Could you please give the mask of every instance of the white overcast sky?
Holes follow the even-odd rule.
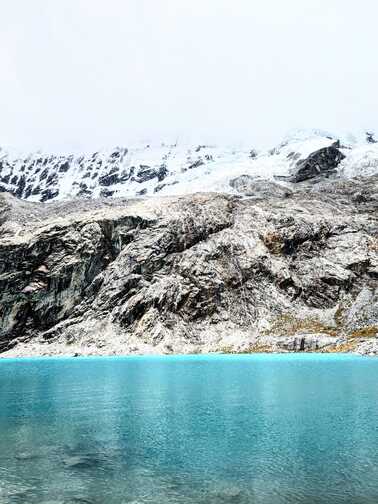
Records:
[[[257,146],[274,144],[290,129],[312,127],[338,131],[378,128],[378,0],[0,0],[0,145],[25,149],[88,150],[143,141],[154,142],[175,140],[231,143],[241,141]]]

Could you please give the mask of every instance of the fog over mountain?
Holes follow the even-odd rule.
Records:
[[[309,0],[305,2],[298,0],[252,2],[248,0],[107,0],[67,0],[63,2],[15,0],[2,4],[0,40],[0,146],[31,151],[41,149],[51,152],[88,152],[141,142],[226,143],[264,148],[276,145],[287,131],[294,128],[315,127],[337,132],[378,129],[378,68],[375,62],[377,4],[372,0]]]

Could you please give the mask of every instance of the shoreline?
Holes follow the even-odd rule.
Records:
[[[181,354],[167,355],[163,354],[145,355],[89,355],[76,357],[67,355],[20,357],[10,357],[0,358],[0,366],[2,362],[11,363],[41,362],[42,361],[50,362],[81,361],[99,361],[97,360],[110,361],[116,360],[119,361],[126,360],[135,361],[141,360],[156,361],[189,361],[200,360],[204,361],[220,359],[221,360],[256,359],[277,360],[287,357],[294,360],[301,359],[305,360],[322,359],[326,360],[353,359],[355,358],[363,360],[367,358],[375,359],[376,355],[361,354],[355,353],[328,353],[312,352],[302,353],[288,352],[286,353],[265,353],[243,354]]]
[[[242,358],[255,357],[286,356],[309,357],[313,356],[330,357],[334,356],[367,357],[378,357],[378,353],[357,351],[337,351],[330,349],[331,350],[311,351],[278,351],[232,352],[204,352],[172,353],[157,352],[153,353],[78,353],[60,353],[20,355],[22,354],[8,355],[0,354],[0,361],[24,361],[47,360],[89,360],[102,359],[106,360],[117,359],[149,359],[153,360],[158,359],[191,359],[193,358],[204,359],[220,357]]]

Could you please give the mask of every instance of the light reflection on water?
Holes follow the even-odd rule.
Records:
[[[199,503],[314,504],[320,503],[376,504],[378,500],[378,360],[348,356],[327,356],[305,355],[269,356],[241,356],[9,360],[0,361],[0,503],[45,504]]]

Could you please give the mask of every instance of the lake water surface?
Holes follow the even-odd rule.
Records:
[[[338,355],[257,355],[253,356],[224,356],[150,357],[0,360],[0,503],[45,504],[81,503],[104,504],[142,503],[237,504],[303,504],[378,504],[378,359]]]

